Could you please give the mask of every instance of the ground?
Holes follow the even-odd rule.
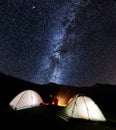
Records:
[[[32,129],[33,127],[33,130],[36,129],[42,129],[42,130],[47,128],[48,129],[53,130],[57,129],[62,130],[116,130],[116,120],[108,120],[105,122],[96,122],[84,120],[74,119],[70,119],[67,121],[61,118],[58,114],[63,108],[64,107],[59,106],[43,105],[45,106],[40,106],[32,108],[24,109],[25,110],[20,110],[16,111],[9,107],[8,107],[7,111],[3,111],[1,114],[1,122],[2,120],[1,127],[3,129]]]

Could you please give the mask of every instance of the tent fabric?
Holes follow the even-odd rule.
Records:
[[[103,114],[99,107],[98,106],[90,97],[82,95],[83,96],[79,95],[75,95],[77,96],[73,96],[75,97],[73,98],[72,99],[66,106],[62,111],[60,114],[62,117],[62,115],[73,118],[85,119],[95,121],[106,121],[106,119]]]
[[[17,96],[13,98],[11,102],[9,104],[14,110],[18,110],[32,107],[39,106],[40,104],[44,104],[44,102],[40,95],[36,92],[33,90],[26,90],[24,91],[23,91],[17,95]]]

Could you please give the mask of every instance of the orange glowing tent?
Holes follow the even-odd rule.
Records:
[[[68,117],[71,118],[69,117],[73,118],[84,119],[94,121],[106,121],[106,119],[103,114],[99,107],[98,106],[91,98],[87,96],[79,95],[77,93],[77,95],[72,98],[72,99],[60,113],[61,114],[59,114],[61,118],[68,119]]]

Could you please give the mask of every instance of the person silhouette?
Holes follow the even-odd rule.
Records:
[[[52,105],[53,103],[54,97],[51,93],[50,98],[49,104]]]
[[[54,105],[58,105],[58,98],[56,97],[54,97],[53,102]]]

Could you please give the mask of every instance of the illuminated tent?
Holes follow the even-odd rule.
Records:
[[[80,95],[76,95],[76,97],[75,95],[73,99],[72,97],[72,99],[60,113],[61,114],[59,114],[61,118],[66,119],[68,119],[68,117],[74,118],[85,119],[93,121],[106,121],[106,119],[100,109],[91,98],[86,96]]]
[[[12,108],[15,110],[26,109],[24,108],[29,108],[41,105],[41,104],[45,104],[44,103],[41,97],[38,93],[33,90],[26,90],[24,91],[23,91],[16,96],[9,104],[11,107]]]

